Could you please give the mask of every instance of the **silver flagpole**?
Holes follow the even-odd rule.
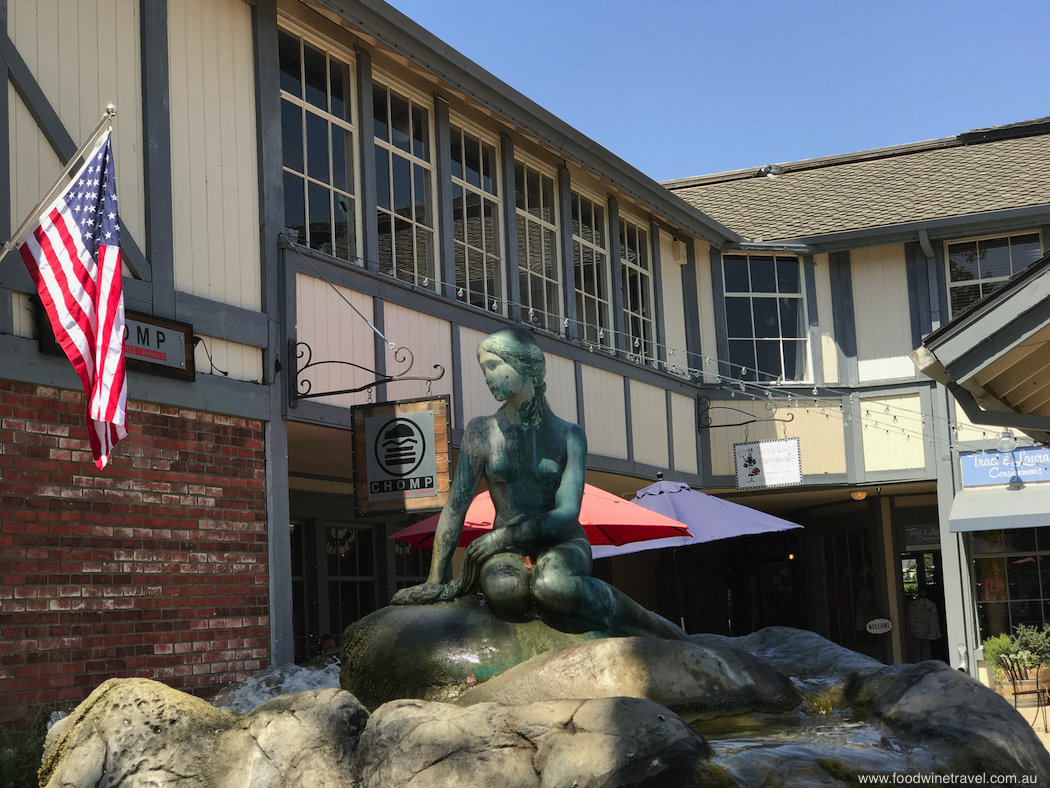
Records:
[[[5,242],[0,252],[0,262],[8,252],[17,249],[21,245],[17,242],[30,226],[39,219],[39,211],[53,200],[60,190],[68,185],[66,179],[70,172],[83,158],[85,154],[95,142],[102,130],[117,114],[117,107],[110,103],[105,109],[103,116],[86,141],[70,159],[55,183],[30,213],[28,217],[9,241]]]

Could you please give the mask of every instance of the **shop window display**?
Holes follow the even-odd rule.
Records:
[[[1009,634],[1022,624],[1040,627],[1045,623],[1050,623],[1050,527],[1033,529],[1015,529],[975,532],[971,538],[972,572],[981,640],[1005,633]]]

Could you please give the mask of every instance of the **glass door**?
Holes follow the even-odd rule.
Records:
[[[901,595],[903,605],[902,634],[903,656],[905,662],[917,662],[932,659],[948,662],[948,650],[945,626],[945,608],[940,549],[902,553],[900,557],[902,586]]]

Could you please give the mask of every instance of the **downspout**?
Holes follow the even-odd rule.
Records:
[[[926,268],[928,277],[930,300],[932,330],[938,329],[941,324],[939,293],[937,278],[936,256],[926,229],[919,229],[918,234],[919,242],[926,259]]]

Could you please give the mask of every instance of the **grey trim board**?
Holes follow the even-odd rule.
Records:
[[[634,458],[633,423],[631,405],[631,379],[628,375],[623,378],[624,390],[625,428],[626,445],[628,458],[633,462]]]
[[[516,182],[514,152],[514,144],[510,137],[502,134],[501,141],[502,196],[504,247],[504,271],[508,304],[507,317],[512,320],[521,320],[521,299],[517,236],[516,191]]]
[[[315,277],[318,273],[309,266],[314,265],[334,284],[356,290],[366,295],[377,296],[410,309],[424,312],[435,317],[486,333],[490,333],[513,323],[500,316],[440,297],[428,290],[417,288],[382,274],[368,272],[361,268],[320,256],[308,249],[290,245],[284,242],[286,271],[293,282],[289,286],[287,326],[295,326],[294,276],[298,272]],[[580,360],[590,365],[692,396],[696,389],[695,385],[678,376],[660,372],[649,367],[624,361],[604,352],[591,352],[577,344],[567,342],[562,338],[536,330],[537,341],[544,350],[572,360]],[[298,256],[309,259],[309,264]]]
[[[0,84],[4,89],[0,91],[0,152],[4,152],[0,157],[0,239],[9,240],[12,230],[10,222],[11,206],[10,137],[10,118],[9,95],[7,90],[8,78],[8,69],[5,61],[0,60]],[[12,334],[14,330],[13,290],[0,287],[0,334]],[[7,0],[0,0],[0,26],[6,36],[8,16]]]
[[[451,357],[451,369],[445,372],[452,375],[452,428],[465,429],[464,419],[462,375],[456,373],[463,369],[460,330],[460,325],[453,321],[450,325]]]
[[[618,353],[626,356],[627,350],[627,338],[624,314],[624,301],[622,267],[621,259],[622,255],[619,227],[619,208],[618,201],[610,195],[608,201],[609,233],[609,245],[610,273],[612,280],[610,284],[612,317],[613,341],[613,346]]]
[[[13,334],[14,328],[13,295],[13,291],[0,287],[0,334]]]
[[[582,429],[586,430],[586,423],[585,402],[583,378],[583,364],[578,360],[574,360],[574,367],[575,390],[577,413],[577,422]]]
[[[667,426],[668,452],[668,459],[667,464],[669,470],[673,471],[675,467],[674,438],[674,428],[672,406],[672,394],[669,390],[665,392],[665,407]]]
[[[352,429],[351,412],[349,408],[333,405],[315,400],[300,400],[295,407],[288,410],[287,420],[315,424],[335,428],[348,430]]]
[[[861,419],[861,400],[855,396],[851,402],[847,394],[840,401],[842,410],[838,417],[843,418],[842,414],[853,415],[848,427],[843,425],[844,457],[845,461],[847,478],[853,483],[861,484],[869,481],[865,466],[863,436],[863,425]]]
[[[919,230],[927,230],[932,241],[1000,233],[1010,233],[1050,221],[1050,204],[1045,204],[962,215],[874,228],[866,228],[841,232],[785,239],[771,242],[772,246],[799,244],[813,247],[810,251],[827,253],[863,247],[913,242]]]
[[[853,299],[851,264],[849,251],[830,253],[829,260],[834,330],[838,354],[839,376],[840,382],[850,385],[856,385],[859,380],[854,304]]]
[[[253,34],[256,52],[255,75],[258,161],[259,218],[260,228],[258,240],[260,250],[262,315],[226,310],[220,312],[224,331],[244,331],[246,340],[254,337],[265,341],[263,377],[267,387],[268,418],[265,433],[271,664],[286,664],[294,661],[294,640],[292,624],[290,517],[288,481],[288,448],[287,425],[282,416],[287,407],[288,359],[279,372],[279,361],[285,345],[283,313],[286,309],[278,239],[284,224],[284,206],[280,109],[277,0],[257,0],[252,9]],[[188,300],[176,292],[176,309]]]
[[[267,388],[253,383],[237,381],[215,375],[199,374],[193,383],[136,372],[128,372],[128,395],[130,399],[189,408],[214,413],[220,413],[265,421],[269,416]],[[63,358],[39,354],[37,340],[0,335],[0,356],[4,361],[2,375],[6,379],[82,392],[82,386],[71,364]]]
[[[270,343],[267,314],[213,301],[187,293],[175,292],[175,319],[192,324],[196,333],[258,348],[267,349]]]
[[[979,426],[1008,427],[1028,431],[1037,431],[1050,433],[1050,416],[1002,411],[987,411],[982,409],[969,391],[955,383],[949,383],[948,389],[957,401],[970,422]]]
[[[931,305],[927,260],[920,244],[914,242],[905,244],[906,272],[909,296],[909,306],[912,346],[917,349],[922,343],[922,338],[932,330]]]
[[[373,297],[373,324],[379,333],[373,333],[374,353],[374,369],[377,377],[386,374],[387,358],[387,342],[378,334],[385,334],[385,303],[383,297]],[[383,382],[375,386],[375,396],[374,401],[387,401],[387,386]]]
[[[664,312],[661,258],[660,228],[655,220],[651,220],[649,230],[653,282],[654,314],[656,349],[656,359],[667,368],[666,335],[664,321]]]
[[[438,235],[440,239],[438,267],[440,284],[439,293],[448,298],[454,298],[457,286],[455,264],[453,198],[451,175],[452,171],[451,152],[451,131],[449,115],[449,104],[442,98],[435,96],[434,100],[437,194],[437,209]]]
[[[716,343],[717,357],[715,374],[721,377],[722,365],[730,362],[728,339],[722,263],[722,253],[717,249],[711,246],[709,255],[712,285],[713,311],[716,333]]]
[[[151,265],[153,288],[153,315],[173,319],[176,312],[174,274],[174,241],[172,191],[172,166],[168,53],[168,0],[140,0],[140,53],[142,92],[143,170],[144,185],[145,253]]]
[[[5,61],[0,60],[0,85],[4,86],[0,93],[0,149],[3,153],[0,157],[0,238],[4,241],[9,240],[12,232],[11,220],[10,117],[9,94],[7,87],[9,80],[8,68]],[[8,17],[8,0],[0,0],[0,26],[6,36]],[[4,330],[2,317],[0,319],[0,331]]]
[[[686,366],[692,369],[704,370],[699,311],[699,302],[697,281],[695,248],[692,238],[687,238],[680,242],[684,243],[686,251],[686,262],[681,269],[681,283],[683,294],[683,308],[686,338]]]
[[[803,267],[808,317],[808,332],[810,352],[812,361],[811,378],[817,384],[824,384],[824,374],[822,352],[822,344],[819,320],[815,280],[815,263],[813,255],[805,255],[803,259]]]
[[[31,278],[19,255],[9,255],[0,264],[0,287],[16,292],[31,294],[35,294],[36,290]],[[126,307],[140,312],[149,313],[151,309],[151,283],[124,277],[123,282],[123,290]]]
[[[123,292],[126,308],[146,313],[150,312],[152,308],[152,282],[124,277],[123,282]],[[30,278],[28,292],[34,292]]]
[[[270,635],[271,664],[280,665],[294,662],[294,643],[292,623],[292,597],[290,519],[288,480],[288,448],[287,425],[283,419],[269,419],[265,424],[267,511],[267,538],[269,581]]]
[[[357,95],[359,110],[358,114],[361,185],[360,205],[362,233],[359,252],[367,270],[377,271],[379,263],[377,209],[377,176],[375,159],[372,66],[371,56],[366,51],[358,50],[356,56]]]
[[[644,481],[639,484],[639,489],[656,481],[656,474],[664,472],[668,469],[620,458],[592,454],[588,455],[587,466],[588,470],[600,471],[636,477]],[[675,471],[675,479],[684,482],[697,489],[704,489],[703,479],[699,475]],[[733,486],[734,480],[730,478],[729,487]]]
[[[566,339],[571,341],[581,335],[576,310],[576,290],[574,256],[574,243],[572,229],[572,220],[571,177],[567,168],[561,167],[558,172],[559,231],[562,283],[563,313],[568,325],[563,328]]]

